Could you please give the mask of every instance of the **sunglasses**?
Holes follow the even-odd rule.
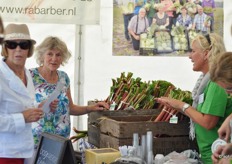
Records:
[[[209,34],[205,34],[204,37],[208,40],[206,41],[210,44],[208,45],[211,45],[211,42]]]
[[[25,50],[29,49],[31,45],[29,41],[13,42],[15,41],[7,41],[6,40],[5,45],[8,49],[16,49],[18,45],[21,49]]]
[[[3,43],[4,39],[4,35],[2,34],[0,34],[0,45]]]

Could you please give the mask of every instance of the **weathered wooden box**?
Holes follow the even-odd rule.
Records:
[[[145,115],[152,116],[156,117],[159,113],[159,111],[155,109],[152,109],[148,110],[126,110],[108,111],[109,110],[105,111],[92,112],[88,114],[88,141],[94,145],[98,147],[100,147],[100,126],[99,122],[103,120],[101,119],[104,117],[110,117],[119,116],[117,117],[126,116],[138,116]]]
[[[156,154],[160,153],[165,155],[173,151],[181,152],[187,149],[196,149],[196,145],[195,142],[190,141],[188,136],[189,128],[189,120],[180,121],[178,124],[171,124],[167,122],[153,122],[154,117],[150,116],[146,116],[142,115],[143,116],[132,116],[126,117],[128,116],[118,117],[118,116],[106,118],[100,122],[100,147],[108,147],[117,148],[124,145],[132,145],[132,141],[133,133],[139,133],[140,136],[144,134],[148,131],[152,131],[154,136],[153,143],[153,153]]]
[[[159,113],[159,111],[155,109],[150,110],[126,111],[110,111],[96,112],[89,114],[89,123],[88,127],[89,137],[89,142],[100,148],[109,147],[113,148],[118,149],[119,146],[128,145],[132,145],[132,141],[133,133],[139,133],[140,136],[144,134],[148,131],[152,131],[154,136],[153,145],[153,150],[154,154],[161,153],[165,155],[173,151],[180,152],[187,149],[197,149],[195,141],[191,141],[188,136],[189,130],[189,121],[188,119],[181,121],[177,124],[171,124],[167,122],[153,122]]]

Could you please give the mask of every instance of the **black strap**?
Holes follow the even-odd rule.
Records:
[[[138,22],[139,16],[137,14],[137,18],[136,29],[136,33],[137,35],[138,26]],[[144,18],[145,27],[144,30],[145,31],[147,26],[145,17]]]

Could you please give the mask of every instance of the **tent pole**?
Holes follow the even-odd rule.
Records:
[[[82,67],[81,62],[82,58],[81,55],[81,51],[82,35],[82,25],[79,25],[79,34],[78,32],[79,36],[79,40],[78,53],[78,69],[77,71],[78,73],[77,86],[78,84],[77,93],[78,91],[77,96],[77,103],[78,105],[82,105],[81,102],[82,104],[81,99],[81,71]]]
[[[83,105],[82,103],[83,99],[81,96],[81,92],[82,90],[81,85],[82,85],[81,81],[82,73],[82,60],[81,53],[82,49],[81,51],[82,41],[82,25],[75,25],[75,32],[76,36],[75,43],[75,54],[74,59],[75,57],[74,68],[74,103],[78,105]],[[76,127],[78,128],[76,129],[82,129],[83,127],[83,119],[79,116],[77,117],[71,117],[71,124]],[[78,150],[78,145],[77,143],[73,143],[74,150]],[[72,131],[71,130],[71,136],[75,134]],[[82,102],[81,100],[82,98]]]

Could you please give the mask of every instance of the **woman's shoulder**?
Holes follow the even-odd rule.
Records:
[[[68,76],[68,75],[65,71],[59,70],[57,70],[59,74],[64,76]]]
[[[70,84],[70,80],[68,75],[65,71],[59,70],[58,69],[59,79],[65,81],[66,85],[69,86]]]
[[[167,13],[164,13],[164,17],[167,18],[169,17]]]
[[[68,74],[64,71],[60,70],[58,70],[59,77],[62,78],[67,79],[65,80],[69,79],[69,78]]]
[[[186,16],[186,20],[191,21],[192,21],[192,20],[191,16],[187,14]]]
[[[183,18],[182,14],[179,14],[177,17],[177,19],[182,19]]]
[[[186,19],[192,19],[190,15],[188,13],[186,17],[188,18]]]
[[[218,84],[210,80],[209,79],[208,85],[211,86],[216,87],[220,87]]]
[[[32,68],[28,69],[31,75],[38,74],[39,74],[37,66],[36,68]]]
[[[224,93],[225,91],[225,89],[220,86],[216,83],[210,80],[208,83],[208,88],[212,90],[221,91]],[[219,93],[219,92],[218,91],[218,93]]]
[[[30,68],[28,69],[31,73],[32,72],[37,68]]]

